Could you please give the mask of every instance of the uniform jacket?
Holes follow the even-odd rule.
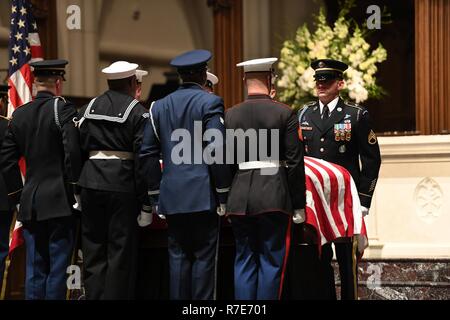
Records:
[[[269,96],[263,95],[259,96],[251,96],[244,102],[228,110],[225,117],[226,128],[235,130],[240,129],[246,131],[250,129],[268,129],[267,140],[262,140],[261,136],[257,136],[257,147],[266,144],[266,150],[271,150],[271,130],[279,130],[279,138],[276,142],[279,146],[279,154],[275,156],[275,160],[286,161],[286,167],[281,167],[275,175],[262,175],[260,169],[250,170],[239,170],[235,165],[233,172],[235,173],[228,201],[227,210],[229,214],[244,215],[251,215],[277,211],[292,214],[294,209],[301,209],[305,207],[305,174],[304,167],[303,146],[298,134],[298,122],[296,114],[290,107],[272,100]],[[245,149],[245,162],[265,160],[259,158],[259,151],[256,159],[249,152],[250,145],[246,142]],[[235,143],[227,146],[227,153],[232,152],[236,156],[238,143],[235,139]],[[239,163],[239,159],[235,158],[235,163]],[[234,152],[229,149],[234,148]]]
[[[150,119],[146,126],[141,154],[146,167],[146,175],[149,180],[149,194],[153,195],[154,202],[159,201],[159,211],[163,214],[177,214],[210,211],[215,211],[218,203],[225,203],[230,184],[229,168],[224,164],[212,162],[206,163],[203,154],[206,148],[224,153],[224,141],[203,141],[203,134],[209,129],[215,130],[225,137],[225,128],[223,122],[224,113],[223,100],[219,97],[204,90],[200,85],[193,83],[184,83],[179,89],[163,99],[156,101],[150,109]],[[172,154],[184,156],[185,161],[173,161]],[[181,129],[187,139],[176,136],[177,129]],[[162,175],[159,161],[162,154],[163,170]]]
[[[305,147],[305,152],[307,156],[318,158],[337,164],[347,169],[351,174],[356,184],[362,205],[369,208],[375,188],[381,163],[380,151],[376,135],[373,130],[368,111],[364,108],[358,105],[339,99],[339,102],[327,120],[321,120],[319,101],[310,103],[300,110],[300,125]]]
[[[16,196],[21,193],[18,221],[27,222],[35,219],[39,221],[68,216],[72,214],[74,186],[78,180],[81,167],[81,158],[78,132],[73,121],[78,116],[73,104],[61,98],[57,98],[49,92],[39,92],[34,101],[20,107],[14,112],[1,151],[2,169],[9,196]],[[23,185],[18,163],[20,157],[24,157],[26,164],[25,184]]]

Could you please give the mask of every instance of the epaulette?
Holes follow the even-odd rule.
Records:
[[[304,109],[304,108],[313,106],[318,102],[316,101],[311,101],[307,103],[302,106],[300,110]]]
[[[66,99],[64,97],[60,96],[56,96],[53,98],[57,98],[63,100],[64,103],[67,103]]]
[[[359,105],[356,103],[349,101],[344,101],[344,104],[350,107],[356,108],[357,109],[361,111],[363,110],[363,107]]]

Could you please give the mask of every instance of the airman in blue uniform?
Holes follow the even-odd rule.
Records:
[[[158,213],[166,216],[168,224],[168,244],[170,268],[170,298],[175,300],[184,299],[214,299],[216,258],[218,235],[218,222],[217,209],[220,208],[220,213],[224,212],[230,183],[228,167],[218,162],[205,161],[203,154],[206,150],[216,150],[219,154],[224,148],[224,144],[214,140],[208,143],[203,141],[203,134],[209,129],[215,130],[225,137],[223,99],[206,91],[204,87],[207,77],[207,63],[212,57],[211,52],[204,50],[195,50],[183,54],[172,60],[171,65],[177,69],[183,82],[178,90],[164,98],[153,103],[150,109],[150,118],[145,128],[142,148],[140,157],[145,164],[149,185],[149,193],[153,200],[153,205],[158,207]],[[163,173],[159,161],[162,155]]]

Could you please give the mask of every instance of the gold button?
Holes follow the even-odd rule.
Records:
[[[322,154],[324,152],[324,148],[321,148],[320,151]]]
[[[321,142],[324,142],[325,140],[325,138],[321,138]]]

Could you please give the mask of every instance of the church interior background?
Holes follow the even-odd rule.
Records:
[[[359,23],[367,19],[366,8],[372,4],[386,6],[391,14],[392,22],[373,33],[369,41],[372,46],[381,42],[388,52],[388,59],[379,66],[378,79],[388,93],[382,100],[370,100],[364,103],[371,113],[379,139],[383,161],[373,206],[367,221],[370,245],[360,266],[359,292],[361,299],[450,299],[450,134],[450,37],[450,0],[361,0],[350,14]],[[338,0],[112,0],[34,0],[35,13],[46,58],[63,58],[70,61],[64,93],[79,105],[106,90],[106,80],[99,71],[117,59],[136,62],[151,75],[144,80],[143,91],[146,102],[153,100],[158,93],[155,89],[171,80],[174,71],[168,66],[170,60],[183,51],[202,48],[214,52],[214,58],[209,68],[220,77],[218,94],[224,97],[226,108],[243,99],[242,76],[234,65],[247,59],[272,56],[278,58],[284,40],[294,35],[297,28],[304,23],[311,24],[320,7],[325,6],[330,24],[336,18],[339,10]],[[163,273],[164,265],[150,266],[149,254],[165,255],[163,230],[142,234],[142,258],[140,269]],[[0,1],[0,79],[5,79],[8,57],[9,17],[9,1]],[[139,290],[143,298],[163,298],[168,295],[161,276],[158,282],[150,275],[140,271],[141,279]],[[78,5],[81,9],[81,30],[69,30],[66,26],[68,5]],[[13,273],[8,293],[10,298],[20,298],[23,287],[15,282]],[[232,257],[231,242],[225,229],[222,245],[226,257]],[[229,279],[221,279],[218,286],[224,298],[233,294],[226,285]],[[227,274],[233,266],[224,266],[223,272]],[[151,282],[155,292],[145,291]]]

